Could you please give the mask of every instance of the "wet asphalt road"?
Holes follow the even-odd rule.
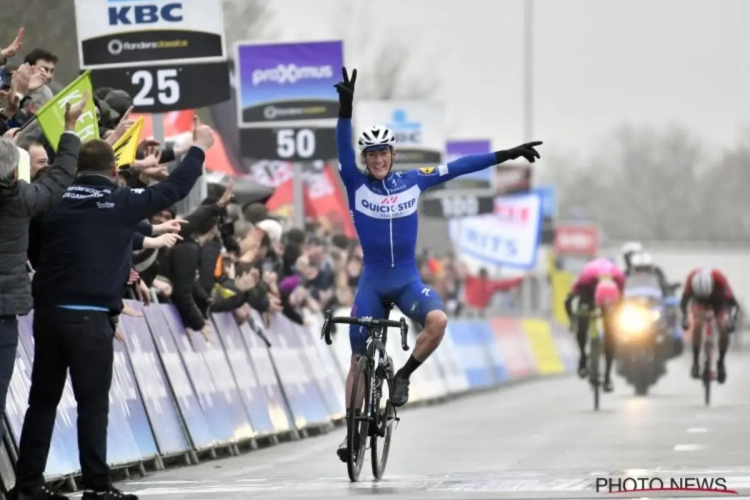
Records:
[[[621,377],[616,379],[615,393],[604,395],[601,411],[593,413],[591,392],[583,381],[573,377],[542,379],[505,387],[489,393],[466,396],[447,403],[400,412],[403,418],[395,434],[385,479],[373,482],[368,458],[358,483],[350,484],[345,467],[333,453],[345,434],[341,427],[328,434],[250,452],[238,457],[204,462],[200,465],[164,471],[121,486],[143,498],[228,500],[256,498],[270,499],[389,498],[399,499],[590,498],[677,498],[750,498],[750,353],[731,353],[728,362],[729,379],[725,385],[715,387],[712,407],[704,406],[701,384],[688,378],[688,354],[669,363],[668,372],[647,397],[636,397]],[[736,495],[717,492],[655,492],[632,494],[612,494],[596,490],[596,483],[630,476],[657,478],[652,487],[699,477],[738,491]]]

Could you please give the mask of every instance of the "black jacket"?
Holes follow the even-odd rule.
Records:
[[[41,222],[43,236],[37,268],[32,287],[35,308],[65,304],[105,307],[117,313],[122,309],[122,300],[131,267],[133,238],[139,222],[171,206],[187,196],[202,173],[205,154],[199,147],[192,147],[178,168],[164,181],[144,189],[119,188],[112,179],[97,175],[79,176],[63,197],[62,201],[45,215]]]
[[[196,330],[201,330],[205,325],[205,319],[196,302],[195,294],[199,294],[202,290],[197,279],[197,273],[200,269],[202,252],[199,244],[190,236],[173,247],[165,259],[166,267],[165,272],[166,276],[172,283],[173,291],[170,299],[177,309],[186,327]]]
[[[55,161],[45,176],[30,184],[23,181],[0,182],[0,316],[25,315],[32,309],[31,283],[26,266],[29,237],[30,222],[33,217],[48,210],[57,204],[74,178],[80,144],[79,138],[73,132],[65,132],[61,136]]]

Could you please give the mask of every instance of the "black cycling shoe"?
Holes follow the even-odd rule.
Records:
[[[579,377],[583,379],[587,377],[589,372],[587,364],[587,359],[585,355],[580,358],[579,357],[578,372]]]
[[[395,407],[400,407],[404,405],[408,402],[409,392],[409,384],[410,382],[408,378],[395,374],[393,386],[393,390],[390,396],[390,402]]]
[[[693,363],[692,367],[691,368],[691,377],[694,379],[699,379],[700,377],[700,368],[698,364],[699,363]]]
[[[603,387],[603,391],[607,393],[613,392],[614,391],[614,387],[612,382],[611,379],[607,378],[604,382]]]
[[[718,363],[717,368],[717,381],[721,384],[725,383],[727,376],[726,369],[723,363]]]
[[[338,448],[336,453],[339,458],[342,462],[348,462],[350,454],[348,446],[348,435]]]

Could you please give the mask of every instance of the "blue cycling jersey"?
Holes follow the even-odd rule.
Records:
[[[394,267],[415,262],[418,221],[418,198],[424,190],[462,175],[494,166],[497,161],[494,153],[465,156],[447,164],[436,167],[428,167],[407,171],[392,171],[384,180],[377,180],[361,172],[357,166],[355,153],[352,143],[352,128],[351,119],[338,118],[336,139],[339,159],[339,168],[346,190],[352,219],[362,247],[365,267]]]
[[[384,180],[377,180],[361,172],[357,166],[352,141],[351,119],[339,118],[336,135],[340,173],[346,189],[351,214],[363,251],[364,268],[359,281],[351,316],[378,319],[383,317],[382,299],[391,299],[403,313],[413,320],[423,324],[431,311],[444,309],[439,295],[422,281],[416,266],[416,246],[418,223],[418,197],[424,190],[464,174],[490,167],[497,163],[495,154],[488,154],[467,156],[439,167],[427,167],[409,171],[392,171]],[[351,325],[350,330],[350,341],[353,354],[363,354],[366,349],[366,332],[362,326]]]

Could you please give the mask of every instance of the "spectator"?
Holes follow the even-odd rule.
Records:
[[[27,258],[29,226],[32,217],[50,208],[61,199],[66,189],[73,181],[80,142],[73,132],[75,122],[82,113],[84,101],[65,111],[65,132],[60,140],[58,157],[44,178],[32,184],[16,180],[19,154],[13,142],[4,138],[0,139],[0,416],[4,415],[7,392],[14,368],[18,341],[18,327],[17,316],[28,314],[32,308],[31,284],[27,266]],[[0,426],[0,439],[4,430]]]
[[[467,307],[478,313],[480,317],[484,317],[484,311],[487,307],[493,295],[497,292],[510,290],[516,288],[523,282],[524,278],[522,277],[507,279],[500,279],[494,280],[489,278],[487,269],[481,268],[478,276],[474,276],[467,274],[464,276],[465,284],[465,302]]]
[[[42,171],[48,169],[48,162],[49,160],[47,152],[43,144],[35,141],[29,141],[25,144],[16,144],[20,147],[28,152],[30,157],[31,175],[31,179],[35,180]]]
[[[130,276],[131,244],[140,221],[171,206],[188,195],[203,171],[204,151],[213,144],[213,132],[196,119],[194,124],[195,144],[181,164],[167,180],[143,190],[120,189],[115,185],[116,160],[110,144],[98,139],[87,142],[81,149],[78,161],[78,176],[60,203],[42,217],[42,241],[37,271],[33,282],[35,355],[29,401],[20,440],[15,490],[21,500],[66,498],[44,488],[44,472],[54,427],[56,408],[60,401],[69,367],[78,409],[78,444],[84,490],[83,500],[137,500],[136,496],[124,494],[112,486],[106,454],[109,396],[113,371],[114,349],[112,341],[122,306],[123,293]],[[66,128],[72,131],[86,101],[82,100],[75,107],[79,114],[66,118]],[[53,174],[47,174],[39,182],[45,182]]]
[[[193,331],[200,331],[208,341],[211,337],[212,331],[210,324],[205,317],[210,300],[209,292],[200,286],[199,275],[201,264],[202,246],[214,238],[218,233],[218,227],[219,217],[211,216],[196,223],[191,227],[192,233],[173,248],[167,257],[165,274],[172,284],[173,288],[171,300],[177,309],[189,334]]]
[[[24,63],[30,65],[31,68],[42,75],[45,80],[44,84],[48,84],[53,80],[58,59],[58,57],[47,50],[36,48],[27,54],[24,60]]]

